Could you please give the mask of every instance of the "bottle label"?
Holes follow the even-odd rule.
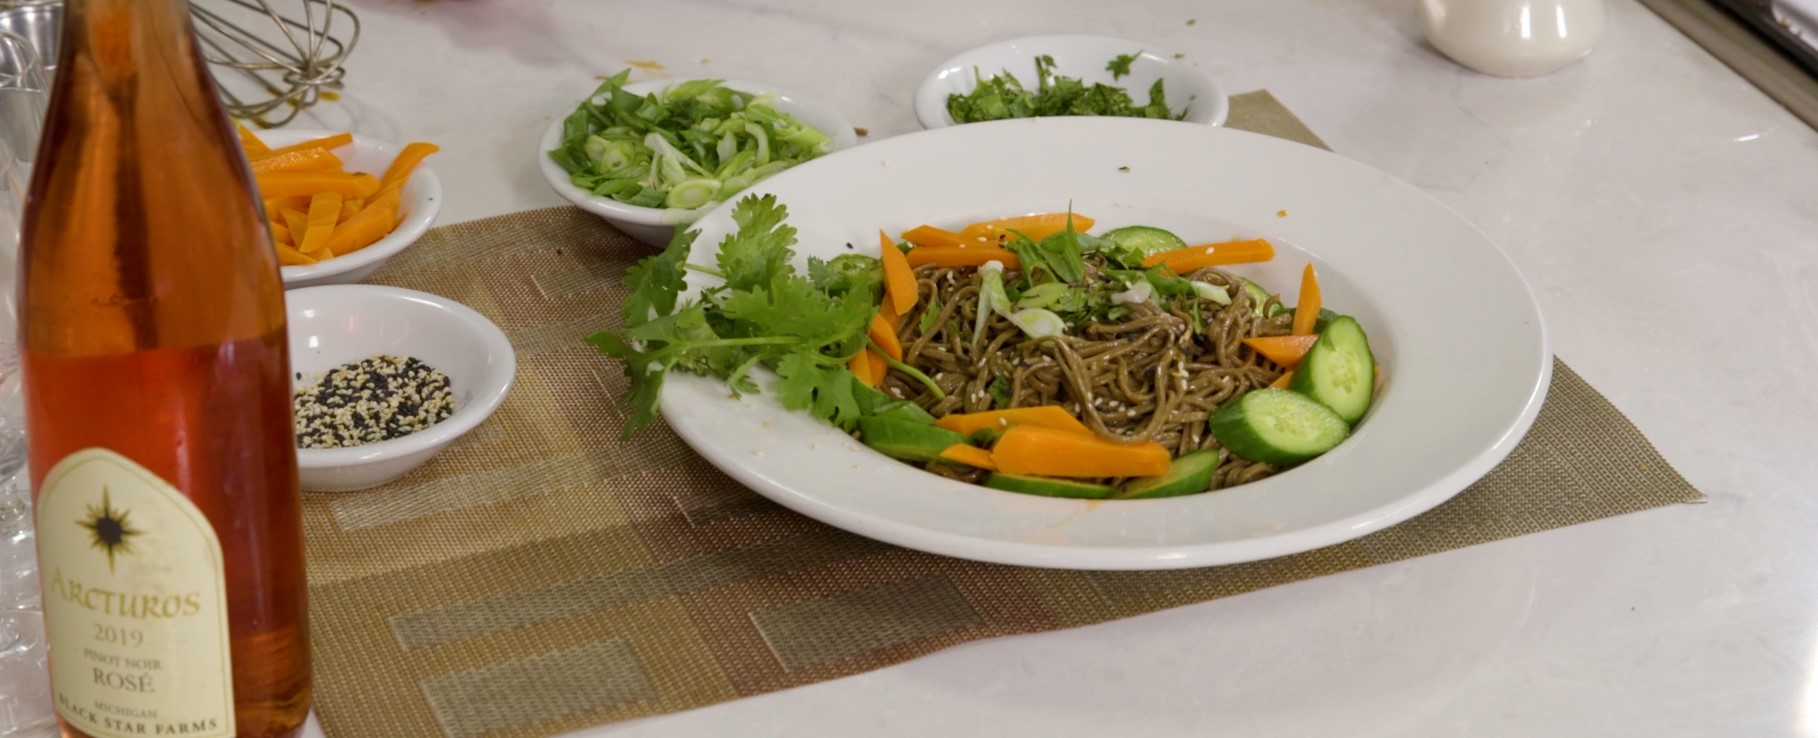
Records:
[[[215,532],[200,510],[175,487],[135,462],[106,449],[88,448],[61,459],[45,477],[35,510],[55,709],[71,725],[96,738],[143,736],[227,737],[235,731],[226,593],[222,550]]]

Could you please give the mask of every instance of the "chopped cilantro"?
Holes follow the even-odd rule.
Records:
[[[1131,63],[1144,52],[1140,50],[1133,54],[1121,54],[1111,60],[1106,66],[1106,70],[1112,74],[1114,81],[1130,74]]]
[[[975,69],[976,87],[970,94],[949,94],[946,109],[957,123],[966,123],[1013,118],[1059,116],[1109,116],[1183,120],[1187,112],[1186,108],[1176,114],[1167,104],[1162,80],[1158,79],[1150,88],[1148,102],[1139,106],[1125,89],[1101,83],[1087,84],[1080,79],[1056,75],[1054,71],[1055,63],[1051,56],[1043,55],[1035,57],[1037,87],[1031,91],[1007,70],[987,79]],[[1117,80],[1120,60],[1124,75],[1134,54],[1114,58],[1107,66]]]
[[[779,396],[786,409],[807,411],[824,420],[849,428],[860,414],[846,362],[866,345],[866,328],[877,308],[882,275],[858,262],[811,265],[811,275],[798,274],[792,262],[796,230],[784,224],[787,210],[768,195],[745,197],[734,206],[733,217],[738,229],[721,243],[716,264],[725,284],[705,291],[700,298],[678,305],[684,263],[698,231],[679,232],[666,251],[643,260],[628,272],[625,281],[631,292],[624,302],[625,329],[598,333],[586,339],[598,350],[622,362],[630,383],[627,435],[654,421],[663,377],[672,369],[725,379],[736,393],[757,390],[746,374],[759,363],[771,367],[782,379]],[[689,265],[693,269],[713,273],[713,269]]]

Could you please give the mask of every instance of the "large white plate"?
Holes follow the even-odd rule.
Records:
[[[879,227],[895,233],[921,223],[950,224],[1009,214],[1073,209],[1100,219],[1095,230],[1135,223],[1165,226],[1193,243],[1260,234],[1277,244],[1276,261],[1237,270],[1275,291],[1296,292],[1298,272],[1309,259],[1318,266],[1326,305],[1357,317],[1370,335],[1387,382],[1370,413],[1347,442],[1312,462],[1263,481],[1209,494],[1152,501],[1076,501],[1005,493],[946,480],[872,452],[831,426],[782,409],[769,394],[732,399],[724,385],[708,378],[672,375],[660,398],[669,425],[708,460],[747,486],[800,513],[877,540],[945,555],[1008,564],[1085,569],[1161,569],[1226,564],[1287,555],[1353,539],[1401,522],[1450,498],[1504,459],[1533,422],[1550,379],[1550,356],[1538,306],[1514,266],[1479,230],[1431,197],[1385,174],[1313,147],[1240,131],[1174,122],[1103,118],[1049,118],[956,126],[884,140],[819,159],[765,181],[751,191],[778,195],[800,235],[797,258],[875,252]],[[733,228],[727,206],[703,217],[692,261],[709,265],[718,242]]]

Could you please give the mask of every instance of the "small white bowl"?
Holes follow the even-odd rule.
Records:
[[[542,174],[558,195],[587,211],[605,219],[617,228],[650,246],[661,248],[669,243],[677,225],[688,225],[713,207],[691,210],[678,210],[630,205],[607,197],[599,196],[573,185],[570,174],[552,159],[548,152],[560,146],[563,139],[565,118],[575,110],[571,107],[561,112],[546,130],[535,153]],[[776,109],[831,137],[834,152],[857,145],[857,135],[851,123],[832,107],[770,85],[742,80],[723,80],[724,85],[735,90],[756,94],[770,93],[777,97]],[[623,90],[642,95],[659,92],[675,85],[701,78],[679,78],[626,84]]]
[[[432,294],[379,285],[332,285],[291,290],[286,295],[293,380],[299,387],[337,366],[382,354],[414,357],[449,377],[457,402],[451,417],[412,435],[360,446],[330,449],[298,449],[302,487],[312,491],[351,491],[374,487],[397,479],[433,457],[455,439],[484,422],[500,405],[513,385],[516,358],[509,340],[495,324],[466,306]]]
[[[1135,103],[1142,104],[1148,101],[1148,91],[1157,78],[1162,79],[1169,106],[1176,114],[1187,105],[1186,122],[1223,126],[1229,111],[1229,98],[1211,73],[1152,44],[1112,37],[1091,35],[1050,35],[1018,38],[985,45],[961,53],[944,62],[926,76],[916,89],[913,104],[917,119],[926,130],[956,125],[946,107],[949,94],[970,94],[977,86],[975,73],[989,79],[1007,70],[1031,90],[1038,84],[1034,58],[1045,54],[1054,58],[1056,75],[1081,79],[1088,84],[1101,82],[1126,89]],[[1116,80],[1106,68],[1111,60],[1123,54],[1136,54],[1128,74]]]
[[[286,289],[320,285],[357,283],[421,237],[432,225],[441,207],[442,191],[439,180],[426,165],[418,164],[401,192],[404,221],[388,235],[362,249],[309,265],[283,266],[280,272]],[[380,176],[396,157],[401,147],[355,134],[353,144],[332,150],[344,163],[348,172],[364,172]],[[257,137],[269,147],[277,148],[336,134],[341,131],[291,129],[256,131]]]

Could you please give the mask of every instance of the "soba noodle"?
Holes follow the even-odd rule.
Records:
[[[1246,337],[1287,335],[1289,315],[1261,318],[1278,300],[1273,296],[1260,310],[1240,279],[1217,269],[1201,269],[1187,277],[1223,287],[1231,298],[1229,305],[1199,299],[1201,329],[1196,330],[1193,316],[1176,307],[1170,311],[1150,302],[1129,305],[1130,314],[1115,322],[1090,323],[1057,337],[1031,338],[1001,315],[990,314],[981,341],[973,342],[983,276],[975,267],[918,268],[919,309],[901,318],[897,327],[904,347],[904,362],[928,375],[947,395],[938,401],[926,387],[899,372],[891,372],[881,388],[897,398],[910,399],[934,415],[1056,404],[1070,411],[1103,438],[1125,441],[1155,440],[1177,455],[1200,449],[1218,449],[1221,458],[1212,488],[1229,487],[1269,476],[1278,467],[1246,461],[1227,452],[1206,431],[1208,417],[1224,402],[1276,380],[1283,370],[1240,343]],[[944,464],[930,464],[928,470],[978,483],[985,473]],[[993,395],[992,383],[999,380],[998,395],[1007,395],[1008,403]],[[923,312],[933,309],[936,315],[924,320]]]

